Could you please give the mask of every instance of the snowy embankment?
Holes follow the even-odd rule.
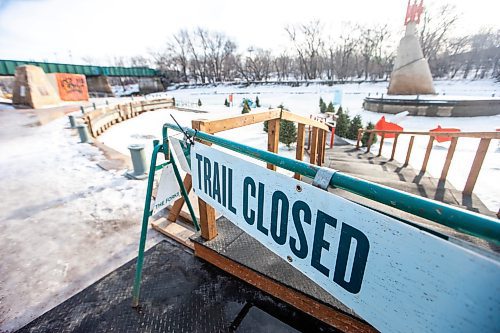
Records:
[[[262,106],[258,111],[282,104],[293,112],[306,116],[317,114],[319,110],[318,104],[320,96],[327,102],[333,100],[334,90],[343,90],[343,107],[348,109],[351,116],[361,115],[365,124],[369,121],[376,122],[383,114],[362,110],[362,102],[367,95],[378,96],[386,93],[387,83],[366,83],[329,86],[311,84],[297,87],[274,85],[262,85],[239,88],[234,85],[188,89],[169,91],[167,95],[175,97],[178,103],[193,105],[200,99],[202,103],[201,110],[209,112],[205,114],[170,111],[160,111],[147,113],[126,122],[114,126],[100,137],[102,141],[119,151],[128,154],[127,146],[132,143],[145,143],[150,154],[152,137],[161,138],[161,123],[171,122],[170,113],[174,115],[182,125],[190,126],[190,120],[202,118],[208,119],[240,114],[241,110],[240,103],[243,98],[254,99],[258,95]],[[398,123],[407,131],[427,131],[438,126],[460,128],[463,132],[478,131],[494,131],[500,127],[500,116],[460,118],[446,117],[417,117],[407,116]],[[500,152],[499,143],[494,140],[491,144],[476,185],[475,192],[492,211],[497,211],[500,207],[500,190],[497,185],[500,181]],[[439,96],[449,98],[453,96],[477,96],[481,98],[490,98],[494,93],[497,97],[500,92],[500,84],[489,80],[479,81],[436,81],[435,86]],[[460,138],[447,179],[458,189],[463,189],[480,139]],[[262,129],[262,123],[218,134],[224,137],[262,149],[267,148],[266,135]],[[427,170],[433,177],[439,177],[444,163],[449,143],[434,144]],[[414,144],[410,164],[417,170],[421,167],[428,140],[426,136],[416,136]],[[395,160],[404,161],[410,136],[400,136]],[[387,157],[391,154],[392,139],[384,142],[383,155]],[[232,93],[234,97],[235,107],[228,108],[224,106],[224,100]],[[280,146],[280,154],[294,157],[294,151],[289,151],[286,147]],[[389,122],[393,116],[386,114],[386,118]]]

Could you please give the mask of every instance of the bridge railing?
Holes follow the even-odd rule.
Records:
[[[445,182],[452,162],[459,138],[476,138],[480,139],[473,163],[469,172],[465,186],[462,192],[466,195],[471,195],[475,186],[491,141],[500,139],[500,132],[437,132],[415,131],[368,130],[361,129],[358,132],[356,149],[360,149],[363,133],[369,133],[369,137],[367,143],[367,152],[370,152],[374,140],[374,136],[378,135],[381,137],[377,156],[381,156],[385,138],[389,134],[394,135],[394,140],[392,146],[392,152],[389,160],[394,160],[398,139],[402,135],[408,135],[410,138],[403,166],[407,166],[410,160],[415,138],[417,136],[426,136],[429,138],[420,172],[424,173],[427,169],[428,164],[433,147],[433,144],[436,138],[441,137],[451,138],[451,143],[448,149],[446,157],[439,180]]]

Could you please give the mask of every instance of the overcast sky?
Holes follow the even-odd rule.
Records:
[[[35,60],[82,63],[82,57],[89,56],[104,64],[116,56],[146,55],[149,50],[161,49],[170,35],[181,28],[194,28],[200,26],[224,32],[236,40],[240,50],[252,45],[278,50],[286,47],[287,41],[284,28],[287,24],[302,23],[317,19],[324,22],[326,30],[333,35],[341,34],[345,22],[366,23],[387,23],[399,34],[402,30],[407,0],[323,0],[255,0],[249,1],[227,0],[182,0],[176,1],[154,0],[0,0],[0,59]],[[470,34],[484,27],[500,28],[499,17],[500,2],[496,0],[427,0],[424,4],[436,6],[445,2],[455,4],[462,17],[456,34]]]

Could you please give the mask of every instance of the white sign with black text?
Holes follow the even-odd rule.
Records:
[[[152,209],[152,215],[154,215],[161,210],[165,208],[176,200],[181,196],[179,184],[177,182],[173,168],[172,164],[168,164],[163,167],[159,183],[158,188],[157,194]]]
[[[379,330],[395,332],[472,332],[492,332],[500,328],[500,266],[499,261],[469,250],[338,196],[197,142],[191,149],[191,165],[194,189],[197,195],[224,215],[233,223],[292,265]]]

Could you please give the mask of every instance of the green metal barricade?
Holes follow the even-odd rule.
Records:
[[[466,234],[474,236],[496,244],[500,244],[500,222],[490,217],[401,191],[348,175],[341,172],[335,172],[330,181],[330,186],[342,189],[398,209],[449,227]],[[197,230],[199,229],[194,213],[176,166],[170,155],[168,133],[168,129],[183,133],[187,136],[217,145],[233,151],[299,174],[311,178],[315,177],[320,167],[301,161],[281,156],[277,154],[252,147],[202,132],[168,123],[163,125],[163,142],[155,141],[151,162],[139,249],[133,292],[133,305],[137,306],[139,302],[139,294],[146,236],[150,212],[151,196],[158,153],[163,153],[168,162],[173,164],[177,179],[183,196],[186,201]],[[407,220],[402,222],[415,225]]]

